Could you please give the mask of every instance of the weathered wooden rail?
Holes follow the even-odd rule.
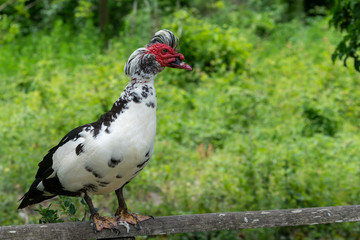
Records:
[[[138,230],[132,226],[128,229],[124,226],[119,226],[121,233],[116,233],[109,230],[104,230],[98,233],[94,232],[89,222],[73,222],[46,224],[35,224],[16,226],[4,226],[0,227],[0,240],[7,239],[21,240],[24,239],[30,240],[49,239],[53,240],[74,239],[130,239],[127,237],[160,235],[191,232],[199,232],[221,230],[234,230],[254,228],[293,226],[334,223],[353,222],[360,221],[360,205],[354,205],[350,206],[322,207],[297,209],[254,211],[240,212],[216,213],[157,217],[142,223],[142,229]]]

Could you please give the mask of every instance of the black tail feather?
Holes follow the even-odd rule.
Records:
[[[27,206],[42,202],[43,201],[54,197],[57,195],[50,195],[36,189],[32,189],[24,195],[19,201],[21,201],[20,205],[19,205],[18,209],[21,209],[27,207]]]

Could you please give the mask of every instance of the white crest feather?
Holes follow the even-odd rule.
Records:
[[[178,44],[178,40],[174,34],[170,31],[166,29],[164,29],[155,33],[155,34],[147,46],[150,46],[157,43],[166,44],[173,48],[175,50],[177,50]]]
[[[136,50],[131,54],[131,55],[128,60],[124,68],[125,74],[129,76],[133,76],[135,73],[137,69],[140,64],[138,63],[141,61],[141,57],[146,53],[146,48],[140,48]]]

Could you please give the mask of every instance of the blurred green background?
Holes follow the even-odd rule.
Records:
[[[339,47],[350,30],[344,21],[348,16],[341,16],[341,3],[348,2],[350,10],[356,1],[308,0],[234,0],[230,1],[200,0],[126,0],[122,1],[68,0],[0,0],[0,225],[16,225],[39,222],[43,217],[38,213],[51,208],[57,221],[81,220],[85,212],[79,198],[60,198],[17,212],[18,201],[33,181],[38,163],[52,146],[56,145],[67,132],[80,125],[94,121],[111,106],[121,93],[128,81],[123,72],[126,60],[134,50],[147,44],[154,32],[165,27],[180,37],[180,51],[194,70],[190,72],[166,69],[156,79],[158,102],[158,120],[155,152],[151,162],[125,189],[125,196],[130,210],[155,216],[183,214],[348,205],[359,203],[360,157],[360,76],[356,69],[356,56],[346,44]],[[160,238],[173,239],[360,239],[360,223],[329,225],[180,234]],[[110,215],[116,210],[116,196],[110,195],[93,197],[101,214]],[[332,58],[343,58],[350,55],[346,69],[341,61],[332,62]],[[342,33],[329,25],[329,21],[340,29]]]

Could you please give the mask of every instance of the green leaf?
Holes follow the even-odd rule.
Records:
[[[74,204],[71,203],[70,207],[69,205],[69,212],[72,216],[73,215],[76,213],[76,209]]]

